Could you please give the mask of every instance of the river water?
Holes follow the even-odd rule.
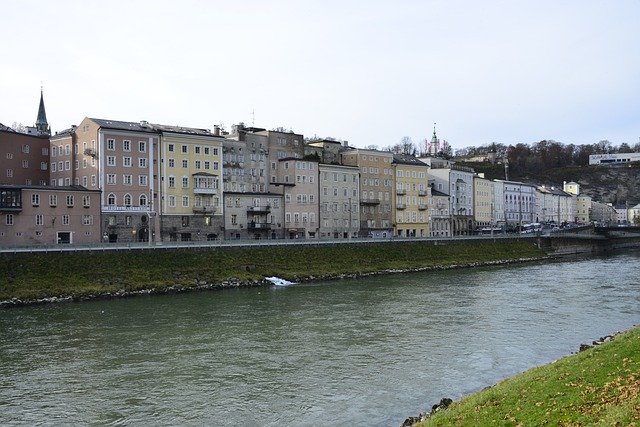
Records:
[[[69,303],[0,310],[0,424],[50,425],[69,424],[127,425],[397,426],[409,415],[416,415],[444,397],[458,398],[513,374],[577,351],[579,344],[640,323],[640,252],[626,255],[546,264],[533,264],[410,274],[308,284],[79,303]]]

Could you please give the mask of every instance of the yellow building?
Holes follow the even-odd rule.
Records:
[[[428,166],[413,156],[398,154],[393,155],[393,165],[395,173],[395,188],[393,205],[394,209],[394,235],[401,237],[428,237]]]
[[[153,127],[159,131],[161,136],[162,213],[163,211],[162,232],[163,239],[171,241],[193,241],[214,240],[222,236],[224,228],[221,179],[222,173],[222,143],[224,138],[207,130],[154,124]]]
[[[473,177],[474,189],[474,219],[476,228],[491,226],[495,223],[494,214],[494,207],[493,203],[494,199],[494,182],[485,178],[483,174],[478,174]]]

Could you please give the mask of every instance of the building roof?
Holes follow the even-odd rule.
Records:
[[[440,191],[436,190],[432,188],[431,192],[432,194],[432,196],[442,196],[449,197],[449,195]]]
[[[89,118],[93,121],[98,124],[101,128],[117,130],[122,130],[139,132],[154,133],[158,133],[158,131],[154,130],[150,124],[144,121],[138,122],[132,122],[112,120],[105,119]]]
[[[428,165],[421,161],[417,158],[414,156],[409,155],[405,154],[393,154],[393,163],[396,164],[404,164],[417,166],[424,167],[428,167]]]
[[[221,135],[216,135],[212,133],[209,129],[193,128],[189,127],[177,126],[157,124],[150,124],[153,128],[162,132],[166,132],[195,135],[215,137],[220,139],[225,138]]]
[[[0,188],[5,189],[26,189],[33,190],[56,191],[82,191],[95,192],[99,193],[103,190],[92,190],[85,187],[79,185],[63,186],[36,185],[26,185],[4,184],[0,184]]]

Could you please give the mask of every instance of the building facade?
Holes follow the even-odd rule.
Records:
[[[320,238],[331,239],[342,239],[358,237],[360,224],[359,215],[359,171],[357,167],[328,164],[319,164],[319,226]]]
[[[21,186],[0,185],[0,247],[66,244],[97,244],[101,242],[100,212],[100,192],[87,190],[79,187]]]
[[[393,194],[394,220],[394,235],[401,237],[425,237],[429,236],[428,211],[429,194],[428,166],[413,156],[393,154],[393,167],[395,178],[395,190]]]
[[[360,233],[361,237],[387,238],[393,236],[393,226],[392,198],[395,186],[393,169],[392,165],[393,153],[374,150],[356,149],[350,149],[341,152],[342,164],[360,168]]]

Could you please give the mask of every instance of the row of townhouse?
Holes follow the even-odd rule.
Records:
[[[516,229],[531,222],[589,222],[595,215],[606,216],[609,211],[581,194],[577,183],[565,183],[563,190],[514,181],[489,180],[469,169],[440,158],[419,158],[384,151],[354,148],[336,141],[322,140],[305,144],[304,136],[293,132],[235,125],[231,132],[148,123],[86,118],[78,125],[48,137],[46,119],[38,121],[42,129],[31,136],[0,128],[0,145],[7,174],[0,181],[2,188],[0,241],[2,245],[66,243],[196,241],[224,239],[341,238],[366,237],[442,237],[471,234],[482,228]],[[43,212],[46,204],[32,202],[49,199],[48,212]],[[64,214],[56,197],[66,200]],[[37,226],[22,230],[22,223]]]

